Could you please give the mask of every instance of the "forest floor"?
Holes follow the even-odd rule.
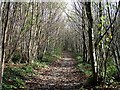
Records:
[[[48,67],[43,67],[43,68],[41,67],[36,70],[33,71],[37,73],[34,77],[33,77],[30,79],[26,81],[26,85],[28,86],[29,90],[31,89],[32,90],[79,90],[83,85],[83,83],[86,77],[85,77],[84,73],[79,71],[76,67],[77,62],[75,60],[70,52],[63,51],[61,59],[56,60],[51,63]]]

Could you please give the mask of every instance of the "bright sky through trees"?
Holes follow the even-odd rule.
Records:
[[[10,2],[8,1],[13,2],[70,2],[72,1],[75,2],[79,0],[1,0],[1,2]],[[102,1],[103,2],[107,0],[80,0],[78,1],[85,2],[92,1],[93,2],[97,2]],[[118,2],[120,0],[108,0],[108,2]]]

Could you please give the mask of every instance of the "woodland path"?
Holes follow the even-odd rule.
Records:
[[[80,87],[84,85],[82,84],[85,78],[85,75],[81,72],[75,67],[76,63],[76,62],[73,57],[71,53],[69,52],[64,51],[62,54],[62,58],[59,60],[57,60],[52,63],[51,63],[49,67],[41,68],[35,71],[39,74],[37,76],[31,79],[30,83],[27,83],[27,84],[30,88],[32,90],[79,90]]]

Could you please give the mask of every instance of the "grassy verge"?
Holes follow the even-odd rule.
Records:
[[[36,74],[37,76],[37,72],[34,72],[34,70],[36,70],[40,68],[41,67],[48,67],[48,66],[53,60],[57,60],[57,59],[61,58],[61,56],[62,50],[59,48],[55,49],[53,52],[49,53],[45,53],[45,55],[44,55],[42,60],[33,60],[35,61],[31,64],[30,65],[26,64],[14,64],[10,65],[8,64],[5,68],[3,78],[2,90],[18,90],[19,88],[22,89],[22,88],[24,89],[26,88],[25,81],[35,76]]]
[[[98,88],[120,88],[120,75],[119,77],[120,74],[118,73],[116,68],[114,64],[112,63],[114,63],[112,59],[108,59],[107,64],[106,76],[106,80],[105,81],[102,77],[98,76],[98,86],[95,87]],[[93,81],[92,74],[92,69],[90,64],[82,61],[82,56],[79,54],[75,54],[74,57],[75,58],[77,62],[77,66],[76,66],[80,71],[85,72],[83,73],[87,76],[86,77],[85,87],[91,87],[92,81]]]
[[[77,54],[74,55],[74,57],[77,62],[77,66],[76,67],[81,71],[84,73],[85,73],[85,75],[89,77],[91,74],[92,76],[92,70],[91,65],[82,61],[82,56],[81,55],[77,53]]]
[[[12,90],[20,88],[26,88],[25,84],[25,80],[30,79],[28,78],[33,77],[37,74],[34,72],[34,69],[36,69],[40,67],[47,67],[48,65],[44,62],[39,63],[41,62],[35,62],[30,65],[22,65],[18,64],[20,65],[7,66],[4,71],[3,79],[2,90]]]

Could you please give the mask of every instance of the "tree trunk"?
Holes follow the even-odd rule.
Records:
[[[86,47],[86,43],[84,42],[86,42],[85,35],[85,31],[84,33],[85,29],[85,23],[84,18],[85,14],[84,10],[84,6],[82,6],[82,32],[83,44],[83,62],[87,62],[87,57],[86,53],[87,53]]]
[[[88,20],[88,29],[89,43],[89,52],[91,63],[92,68],[93,80],[93,87],[96,86],[97,82],[97,74],[95,70],[95,65],[93,51],[93,44],[92,40],[93,42],[92,38],[93,30],[92,32],[93,24],[93,20],[91,12],[91,2],[85,2],[86,8],[86,12]]]
[[[2,89],[2,80],[4,68],[4,54],[5,44],[4,46],[5,42],[5,34],[7,26],[9,13],[9,7],[10,9],[9,5],[10,7],[10,2],[6,3],[4,3],[5,7],[3,10],[2,15],[3,16],[2,21],[2,49],[1,47],[2,50],[0,62],[0,89]]]

